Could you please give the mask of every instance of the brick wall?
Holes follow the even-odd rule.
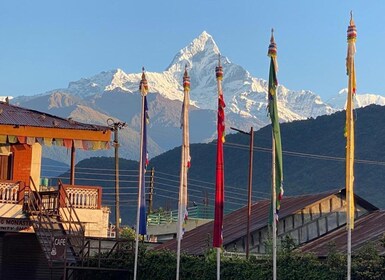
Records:
[[[12,180],[17,181],[22,181],[27,185],[29,185],[29,179],[31,171],[32,149],[32,147],[26,144],[18,144],[10,146],[12,150],[13,156],[13,176]]]

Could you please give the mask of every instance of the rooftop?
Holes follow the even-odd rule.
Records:
[[[55,116],[37,111],[20,107],[3,102],[0,101],[0,125],[25,126],[34,127],[51,128],[84,130],[99,131],[106,131],[111,129],[106,126],[80,123],[70,119],[66,119]]]
[[[208,247],[212,248],[212,242],[213,222],[209,222],[184,234],[182,242],[182,251],[189,254],[202,255]],[[333,190],[331,191],[316,194],[288,197],[283,197],[281,204],[281,209],[279,213],[280,220],[295,213],[300,210],[332,195],[345,192],[345,190]],[[228,244],[235,240],[244,236],[246,231],[247,221],[247,207],[242,208],[224,216],[223,233],[223,245]],[[268,219],[270,208],[270,200],[263,200],[252,204],[251,215],[250,233],[267,226]],[[176,251],[177,243],[175,239],[158,246],[157,249],[167,249]],[[357,201],[371,210],[377,210],[379,209],[364,200],[356,196]]]

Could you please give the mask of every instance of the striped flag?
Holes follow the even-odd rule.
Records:
[[[189,104],[190,100],[189,96],[190,86],[190,78],[187,72],[187,66],[186,66],[183,78],[184,96],[182,107],[181,123],[182,133],[181,166],[180,180],[179,203],[179,216],[178,218],[180,226],[178,230],[181,239],[182,238],[185,230],[185,226],[187,222],[188,216],[187,206],[188,204],[188,195],[187,191],[188,187],[187,178],[188,170],[190,166],[191,157],[190,159],[189,134]]]
[[[141,193],[140,200],[140,212],[139,225],[139,229],[138,233],[142,235],[146,235],[147,231],[146,230],[147,221],[146,206],[146,202],[145,195],[146,197],[145,184],[145,175],[147,166],[149,162],[148,158],[147,143],[147,125],[149,121],[147,99],[148,86],[144,71],[142,74],[142,79],[140,83],[140,89],[144,99],[143,105],[142,112],[143,119],[141,120],[142,124],[142,140],[141,161],[140,163],[141,167],[140,177],[141,175],[140,182]]]
[[[282,152],[281,139],[279,119],[278,115],[277,94],[277,88],[278,84],[277,75],[278,67],[276,58],[277,56],[277,46],[274,39],[273,33],[272,33],[269,47],[268,51],[268,55],[270,58],[270,70],[269,74],[268,97],[268,110],[272,125],[272,131],[275,150],[275,170],[272,172],[275,172],[276,203],[276,213],[272,213],[273,206],[271,209],[269,222],[272,223],[274,215],[276,220],[278,220],[278,213],[280,209],[281,200],[284,192],[283,187],[283,167]]]
[[[347,228],[354,229],[354,215],[355,211],[354,202],[354,192],[353,188],[354,182],[354,152],[355,148],[354,135],[354,125],[353,110],[354,106],[353,102],[356,91],[356,77],[355,72],[354,57],[356,50],[355,44],[357,35],[356,27],[352,17],[351,17],[347,32],[347,37],[348,45],[346,63],[348,79],[348,89],[346,111],[346,126],[345,131],[346,143],[346,185],[347,207]]]
[[[224,200],[224,163],[223,144],[225,141],[225,114],[224,110],[225,106],[223,95],[221,82],[223,78],[223,70],[219,60],[218,66],[216,68],[216,76],[218,88],[218,106],[217,129],[218,138],[217,141],[217,147],[216,170],[216,183],[215,206],[214,226],[213,241],[213,247],[218,248],[222,247],[223,239],[223,222]]]

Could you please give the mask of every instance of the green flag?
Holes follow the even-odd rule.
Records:
[[[273,34],[272,34],[269,47],[268,55],[270,58],[269,87],[268,85],[268,110],[271,121],[272,127],[272,132],[274,144],[275,154],[275,169],[272,171],[275,172],[276,203],[276,208],[275,219],[278,219],[278,213],[280,208],[280,204],[283,194],[283,171],[282,150],[280,128],[278,113],[277,96],[277,88],[278,84],[277,75],[277,63],[276,59],[277,53],[277,49]],[[271,224],[273,220],[272,206],[271,208],[270,219]]]

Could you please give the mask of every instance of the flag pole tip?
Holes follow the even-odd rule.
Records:
[[[355,25],[353,17],[353,12],[351,9],[350,14],[350,24],[351,26]]]
[[[188,70],[188,66],[186,63],[185,66],[184,77],[188,77],[188,73],[187,68]]]
[[[274,41],[274,28],[272,28],[271,31],[271,36],[270,43],[274,43],[275,39]]]

